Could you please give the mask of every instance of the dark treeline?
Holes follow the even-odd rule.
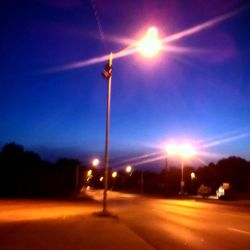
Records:
[[[215,164],[211,163],[207,166],[196,168],[185,166],[184,169],[184,180],[185,184],[184,189],[184,193],[196,195],[201,186],[209,187],[210,194],[215,195],[218,188],[224,183],[229,183],[232,190],[240,194],[247,194],[241,197],[250,197],[250,162],[247,161],[239,157],[232,156],[221,160]],[[123,170],[118,172],[117,178],[113,179],[110,175],[110,187],[115,190],[124,190],[134,192],[139,192],[159,194],[168,196],[177,195],[180,191],[181,171],[180,167],[165,167],[158,173],[148,171],[144,172],[140,171],[135,171],[129,174]],[[99,187],[102,185],[98,182],[98,177],[93,180],[93,185]],[[191,178],[191,173],[195,173],[195,177]]]
[[[39,155],[33,152],[25,151],[23,147],[14,143],[10,143],[5,145],[0,153],[0,196],[5,197],[9,196],[21,197],[25,196],[34,197],[63,196],[74,193],[78,193],[84,185],[89,185],[98,188],[103,188],[103,182],[99,180],[103,175],[103,169],[93,169],[91,176],[87,175],[87,167],[81,165],[79,161],[71,159],[59,159],[55,164],[42,160]],[[232,156],[228,158],[220,160],[216,164],[212,163],[206,166],[195,168],[184,166],[184,180],[185,182],[184,191],[189,194],[197,194],[197,191],[202,185],[210,188],[213,195],[222,183],[230,183],[230,185],[237,193],[249,193],[250,189],[250,162],[238,157]],[[158,194],[169,196],[178,194],[180,190],[181,171],[179,167],[169,167],[165,166],[160,173],[146,171],[142,172],[135,169],[132,173],[127,173],[123,170],[119,171],[116,178],[111,177],[112,170],[110,170],[109,183],[109,188],[114,190],[149,193]],[[191,172],[195,172],[195,177],[191,178]]]
[[[61,159],[56,162],[58,163],[53,164],[40,158],[38,154],[29,151],[25,151],[23,147],[14,143],[11,143],[4,146],[0,154],[0,196],[4,197],[19,196],[40,197],[47,196],[62,196],[70,194],[73,192],[77,192],[81,187],[81,181],[84,178],[80,178],[84,171],[84,167],[80,166],[78,160],[66,159]]]

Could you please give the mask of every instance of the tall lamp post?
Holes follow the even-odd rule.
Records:
[[[193,146],[191,144],[185,143],[186,144],[181,144],[179,147],[179,154],[181,158],[181,163],[182,167],[181,165],[182,170],[181,179],[181,195],[184,195],[184,184],[185,186],[184,177],[184,159],[187,159],[191,157],[195,154],[195,150]]]
[[[108,182],[108,178],[109,158],[109,138],[110,120],[110,116],[111,96],[111,90],[112,70],[112,51],[109,56],[109,60],[107,64],[106,64],[103,72],[102,73],[103,77],[107,80],[107,98],[106,117],[106,128],[105,147],[105,163],[104,182],[103,202],[103,211],[102,211],[104,215],[107,214],[107,198]]]
[[[109,139],[110,121],[110,117],[111,95],[111,91],[112,69],[112,60],[113,56],[112,51],[109,56],[109,58],[108,62],[105,66],[102,75],[107,81],[107,98],[106,121],[106,125],[105,148],[105,166],[104,181],[103,204],[103,212],[102,210],[103,215],[108,215],[107,206],[107,194],[108,186],[109,152]],[[149,58],[154,56],[160,51],[162,43],[161,41],[158,37],[158,30],[154,27],[150,27],[147,31],[145,36],[138,42],[135,45],[136,49],[144,56]]]

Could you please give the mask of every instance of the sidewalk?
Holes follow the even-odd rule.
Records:
[[[92,217],[87,219],[84,224],[85,230],[83,230],[88,232],[87,236],[86,234],[87,242],[83,249],[89,249],[93,250],[94,249],[98,250],[102,249],[113,250],[140,250],[138,249],[150,250],[155,249],[152,247],[118,219],[92,216]]]
[[[132,230],[116,217],[102,217],[95,215],[98,209],[95,202],[87,202],[86,205],[79,205],[80,202],[75,203],[69,202],[58,202],[58,208],[54,209],[54,218],[52,212],[55,202],[53,202],[53,206],[48,202],[44,201],[31,203],[32,208],[25,214],[27,201],[21,201],[12,202],[10,206],[8,201],[2,202],[2,206],[11,216],[17,216],[18,220],[12,220],[9,216],[6,218],[3,213],[3,218],[0,222],[0,249],[3,250],[51,250],[59,249],[64,250],[137,250],[141,249],[148,250],[154,249],[151,245],[146,242]],[[70,207],[67,214],[67,205]],[[37,203],[39,206],[36,210]]]

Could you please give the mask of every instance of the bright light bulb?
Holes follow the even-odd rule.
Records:
[[[192,180],[196,178],[196,176],[194,172],[191,172],[191,178]]]
[[[90,177],[91,177],[92,173],[92,170],[88,170],[87,172],[87,176]]]
[[[113,172],[112,175],[113,178],[116,178],[117,176],[117,172]]]
[[[195,151],[192,145],[187,143],[185,144],[180,145],[179,152],[179,154],[182,156],[180,157],[187,158],[192,157],[195,153]]]
[[[140,41],[138,45],[138,49],[143,56],[150,58],[158,54],[162,46],[161,42],[158,36],[158,32],[157,28],[153,27],[150,27],[147,31],[147,32],[144,38]]]
[[[98,166],[100,162],[99,159],[95,158],[92,162],[92,164],[94,167]]]
[[[166,144],[165,150],[168,155],[172,156],[178,154],[178,146],[175,144],[168,144],[167,146]]]
[[[132,171],[132,167],[131,166],[127,166],[126,168],[126,172],[129,173]]]

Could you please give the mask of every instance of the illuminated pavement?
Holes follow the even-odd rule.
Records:
[[[58,249],[63,250],[75,249],[88,250],[103,250],[101,249],[112,250],[141,249],[152,250],[153,248],[137,235],[118,219],[114,218],[106,218],[94,216],[93,213],[100,211],[100,205],[95,202],[83,200],[71,201],[30,200],[0,200],[0,250],[42,250]]]
[[[129,227],[155,249],[205,249],[209,250],[214,249],[232,249],[250,250],[250,206],[223,205],[215,203],[199,202],[192,200],[172,200],[148,198],[144,198],[139,196],[122,194],[109,192],[109,208],[119,215],[120,219]],[[93,190],[91,195],[100,200],[100,191],[97,191],[95,195]]]
[[[205,203],[192,200],[168,200],[143,197],[137,195],[114,192],[108,192],[108,209],[119,217],[118,219],[112,218],[102,218],[93,216],[94,212],[101,210],[102,191],[91,191],[87,193],[97,201],[80,200],[63,201],[43,200],[0,200],[0,250],[27,249],[105,249],[109,250],[116,249],[138,250],[143,249],[209,249],[234,249],[249,250],[250,242],[250,207],[246,207]]]

